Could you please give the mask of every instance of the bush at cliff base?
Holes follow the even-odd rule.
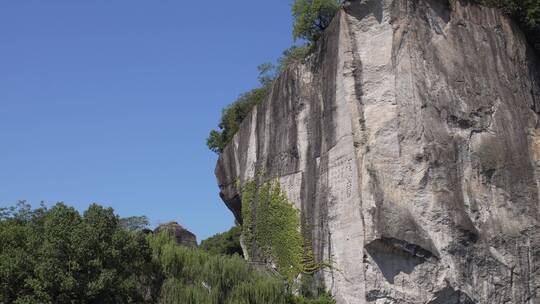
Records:
[[[127,229],[121,220],[112,209],[93,204],[82,215],[75,209],[60,203],[49,209],[43,207],[32,210],[28,204],[22,203],[13,208],[0,208],[0,303],[162,303],[207,304],[332,303],[331,298],[307,299],[301,296],[293,296],[285,281],[277,277],[255,270],[238,255],[221,255],[179,246],[172,237],[165,233],[157,235],[145,235],[139,224],[137,229]]]

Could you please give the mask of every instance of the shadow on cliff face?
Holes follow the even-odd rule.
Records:
[[[476,302],[472,300],[469,296],[459,290],[457,291],[451,287],[446,287],[435,294],[435,299],[431,300],[426,304],[475,304]]]
[[[360,20],[369,15],[369,14],[373,14],[379,23],[381,23],[383,18],[383,1],[375,0],[370,0],[365,2],[354,4],[355,5],[350,4],[345,6],[346,13]]]
[[[391,238],[382,238],[371,242],[365,246],[368,253],[378,267],[385,279],[391,284],[395,284],[395,278],[400,272],[409,275],[414,271],[417,266],[427,262],[432,263],[438,261],[437,256],[417,245],[400,240]],[[450,286],[448,286],[435,293],[427,304],[473,304],[477,303],[465,293]],[[372,298],[375,299],[381,296],[373,293],[367,295],[368,299]]]
[[[400,273],[411,274],[417,266],[429,260],[436,259],[436,257],[430,252],[424,249],[419,246],[395,239],[387,238],[378,239],[368,244],[365,248],[378,267],[385,278],[389,283],[394,284],[395,277]]]

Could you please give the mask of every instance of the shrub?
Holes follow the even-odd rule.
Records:
[[[264,63],[257,67],[259,74],[258,79],[260,83],[260,87],[251,90],[245,93],[240,95],[238,99],[222,110],[222,115],[218,126],[220,130],[211,130],[208,138],[207,139],[207,145],[210,150],[219,154],[232,139],[239,129],[242,122],[256,105],[262,103],[269,93],[272,85],[276,77],[276,70],[274,65],[269,63]]]
[[[512,16],[525,27],[534,27],[540,24],[540,2],[536,0],[479,0],[481,4],[500,8],[504,12]]]
[[[73,208],[59,203],[50,209],[40,208],[32,211],[29,205],[23,203],[0,219],[0,302],[5,303],[123,303],[142,302],[145,295],[140,292],[140,285],[149,283],[142,278],[148,271],[147,267],[151,257],[149,247],[144,236],[140,233],[132,233],[120,227],[119,220],[111,208],[104,208],[95,204],[91,205],[82,216]]]
[[[540,1],[536,0],[478,0],[481,4],[489,6],[497,7],[510,16],[516,21],[525,34],[527,39],[534,47],[537,53],[540,54]]]
[[[240,243],[241,227],[237,226],[233,226],[230,230],[223,233],[219,233],[201,242],[200,248],[212,254],[221,255],[230,255],[237,254],[241,256],[243,255],[242,249]]]
[[[327,293],[316,298],[309,298],[302,296],[295,296],[292,301],[295,304],[334,304],[337,302],[329,295]]]
[[[283,51],[282,56],[278,60],[278,71],[282,71],[288,66],[295,63],[299,62],[305,58],[309,53],[312,47],[313,46],[307,45],[297,46],[295,45]]]
[[[157,263],[161,265],[165,279],[160,294],[160,303],[204,304],[234,304],[241,303],[252,304],[281,303],[285,304],[291,297],[283,281],[279,279],[253,269],[238,255],[228,256],[211,254],[202,250],[178,246],[170,236],[164,233],[148,237],[153,251],[153,257]]]
[[[23,201],[15,208],[0,208],[0,303],[151,303],[212,304],[264,304],[271,303],[282,304],[305,303],[303,298],[294,297],[284,280],[253,268],[239,255],[218,255],[202,250],[178,246],[173,237],[165,232],[155,235],[123,228],[112,209],[93,204],[82,215],[73,208],[60,203],[49,209],[43,207],[33,210]],[[237,235],[237,228],[224,234]]]

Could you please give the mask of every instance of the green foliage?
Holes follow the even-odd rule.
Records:
[[[211,130],[208,137],[206,141],[207,147],[212,151],[218,154],[222,152],[227,143],[225,140],[224,131]]]
[[[201,303],[216,304],[245,304],[288,303],[291,297],[283,281],[269,275],[254,270],[239,256],[214,255],[202,250],[178,246],[171,237],[162,233],[154,236],[148,236],[153,252],[153,257],[162,267],[165,278],[160,294],[160,303],[168,303],[197,304]]]
[[[331,296],[327,294],[324,294],[316,298],[310,298],[302,296],[295,296],[292,301],[292,303],[297,304],[335,304],[336,302]]]
[[[211,130],[208,138],[207,139],[207,145],[210,150],[218,154],[222,152],[225,147],[232,139],[239,129],[242,122],[249,114],[255,106],[263,102],[268,95],[272,84],[276,76],[275,66],[270,63],[265,63],[258,66],[259,75],[258,78],[261,86],[240,95],[238,99],[223,109],[219,125],[218,124],[219,130]]]
[[[271,63],[265,63],[258,66],[259,75],[258,78],[261,86],[245,93],[240,95],[238,99],[223,109],[219,125],[219,130],[211,130],[206,141],[208,148],[212,151],[219,154],[223,151],[225,147],[232,139],[239,129],[242,122],[256,105],[261,104],[269,94],[271,87],[279,72],[283,71],[288,65],[298,62],[307,56],[311,49],[310,45],[294,46],[284,51],[282,56],[278,60],[277,66]]]
[[[497,7],[513,17],[525,27],[534,27],[540,25],[540,2],[537,0],[479,0],[481,4]]]
[[[298,211],[290,204],[285,195],[280,188],[279,183],[266,183],[261,186],[258,192],[258,203],[256,209],[257,214],[255,226],[255,238],[257,245],[271,257],[281,274],[292,281],[303,269],[302,265],[303,249],[303,239],[301,233],[299,232],[300,224]]]
[[[296,0],[293,6],[293,14],[295,17],[294,37],[299,38],[306,39],[310,44],[302,46],[293,46],[285,50],[282,55],[278,60],[277,66],[271,63],[263,63],[257,67],[259,74],[258,78],[260,86],[240,95],[239,98],[222,110],[222,114],[218,126],[218,130],[211,130],[206,140],[207,147],[212,151],[216,153],[222,153],[224,149],[238,131],[242,122],[249,114],[254,107],[262,102],[269,94],[273,83],[277,77],[279,72],[283,71],[288,65],[299,61],[306,57],[312,47],[312,43],[317,39],[323,29],[328,26],[331,20],[339,8],[339,0]]]
[[[308,41],[312,43],[317,41],[323,31],[329,26],[331,21],[338,11],[340,7],[340,1],[336,0],[295,0],[292,7],[292,12],[294,20],[293,27],[293,37],[296,39],[300,38]]]
[[[243,255],[242,250],[240,243],[241,227],[237,226],[233,226],[229,231],[223,233],[219,233],[201,242],[200,248],[212,254],[219,255],[230,255],[237,254],[241,256]]]
[[[319,303],[323,304],[330,303],[335,303],[331,296],[325,289],[324,285],[320,280],[316,279],[315,274],[308,274],[304,273],[301,277],[298,291],[301,296],[296,299],[298,303]]]
[[[533,45],[537,53],[540,54],[540,1],[536,0],[478,0],[481,4],[500,8],[504,12],[513,18],[519,25],[525,34],[525,36],[529,42]]]
[[[246,243],[249,247],[255,240],[254,233],[254,228],[253,213],[252,204],[257,204],[255,203],[257,192],[257,185],[255,181],[249,181],[242,187],[241,196],[241,202],[242,224],[242,230]]]
[[[309,242],[305,240],[300,231],[299,213],[292,205],[282,191],[278,182],[266,182],[259,186],[253,181],[249,181],[242,187],[242,208],[243,230],[244,236],[248,245],[253,245],[262,250],[267,257],[276,265],[279,273],[291,283],[300,273],[311,274],[329,265],[328,263],[316,262]]]
[[[298,46],[295,45],[283,51],[282,56],[278,60],[278,71],[282,71],[288,66],[295,63],[299,62],[305,58],[309,53],[312,47],[310,45],[306,45]]]
[[[148,228],[149,223],[149,219],[145,216],[130,216],[132,217],[122,218],[120,220],[120,225],[125,229],[131,231],[141,231]]]
[[[130,233],[120,227],[118,218],[110,208],[106,209],[93,203],[81,216],[75,209],[59,203],[50,209],[40,208],[32,211],[29,205],[23,203],[0,218],[0,302],[9,303],[125,303],[142,302],[144,297],[139,288],[143,282],[143,274],[148,273],[148,264],[150,260],[150,249],[143,235],[139,233]]]
[[[257,68],[259,72],[259,74],[258,79],[261,84],[264,87],[265,86],[269,87],[273,82],[277,76],[276,73],[276,67],[271,63],[262,63],[264,64],[260,64]]]
[[[258,105],[265,99],[269,92],[270,86],[267,84],[243,94],[234,102],[223,109],[221,119],[219,125],[219,130],[212,130],[207,139],[207,145],[209,149],[217,153],[221,153],[225,147],[232,139],[238,130],[242,121],[250,113],[254,106]]]
[[[293,296],[284,280],[254,269],[238,255],[211,254],[212,251],[227,251],[230,247],[228,242],[237,239],[238,227],[208,242],[209,251],[178,246],[173,237],[165,232],[157,235],[146,235],[138,229],[143,217],[134,221],[136,229],[124,228],[112,209],[93,204],[82,215],[72,208],[60,203],[49,209],[42,207],[34,210],[23,201],[15,207],[0,209],[0,303],[139,303],[224,304],[261,304],[328,303],[324,302],[310,302],[302,297]]]

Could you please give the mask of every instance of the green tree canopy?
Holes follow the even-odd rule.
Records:
[[[148,218],[145,216],[130,216],[132,217],[121,218],[119,224],[125,229],[132,231],[140,231],[148,228],[149,222]]]
[[[540,0],[479,0],[480,4],[497,7],[510,16],[516,21],[524,32],[527,39],[536,49],[537,54],[540,54]]]
[[[49,209],[43,207],[32,211],[30,206],[22,202],[15,208],[11,208],[0,220],[0,303],[125,303],[142,302],[144,298],[140,286],[149,284],[142,279],[147,276],[151,258],[150,246],[142,233],[131,233],[120,227],[118,218],[111,208],[104,208],[95,204],[91,205],[82,216],[73,208],[60,203]]]
[[[217,234],[201,242],[200,248],[213,254],[220,255],[230,255],[237,254],[241,256],[243,255],[242,249],[240,244],[241,226],[234,226],[229,230],[225,232]]]
[[[294,19],[293,28],[293,37],[296,39],[303,39],[312,43],[319,39],[321,34],[330,24],[333,18],[339,10],[341,1],[337,0],[295,0],[292,7],[292,14]]]
[[[239,255],[220,254],[238,249],[238,227],[206,242],[208,251],[179,246],[171,235],[164,233],[147,235],[138,230],[140,217],[135,222],[135,229],[124,228],[112,209],[93,204],[82,215],[73,208],[60,203],[49,209],[42,207],[34,210],[22,200],[16,207],[0,209],[0,303],[34,304],[95,303],[232,304],[254,304],[281,303],[286,304],[309,303],[334,303],[329,297],[316,298],[312,294],[307,297],[293,295],[285,282],[279,278],[253,268]]]
[[[504,12],[510,15],[519,22],[526,27],[535,27],[540,25],[540,1],[536,0],[480,0],[480,4],[481,3],[485,5],[494,6],[500,8]]]
[[[215,254],[202,250],[178,246],[172,237],[165,233],[149,236],[154,259],[163,269],[164,279],[159,298],[158,303],[199,304],[330,304],[335,304],[334,300],[326,294],[319,296],[310,295],[306,297],[302,295],[295,296],[285,282],[279,278],[264,272],[259,272],[238,255],[229,255]]]

